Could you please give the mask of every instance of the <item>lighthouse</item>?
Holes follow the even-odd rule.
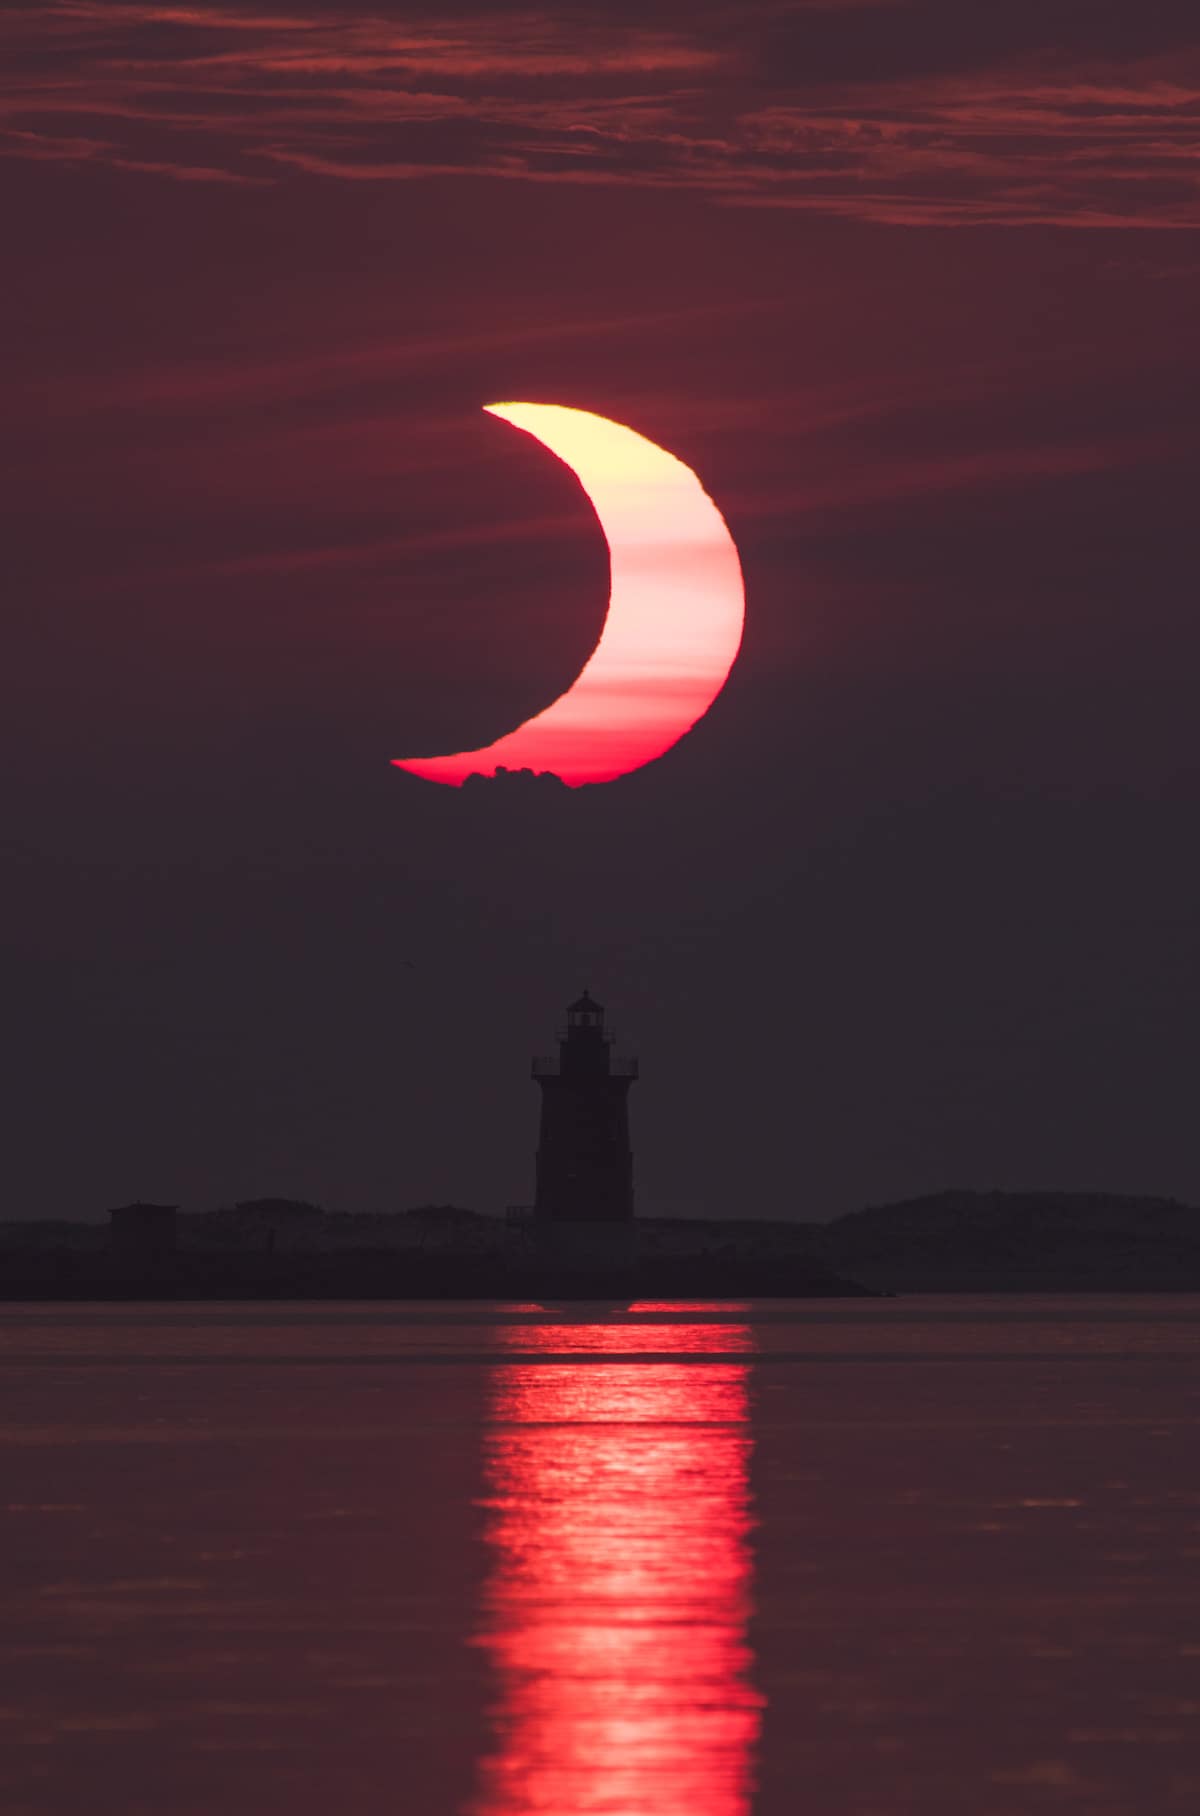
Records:
[[[637,1060],[613,1057],[611,1034],[605,1031],[603,1007],[586,991],[566,1009],[566,1027],[558,1036],[558,1056],[532,1060],[532,1075],[542,1092],[539,1147],[537,1152],[534,1221],[542,1225],[629,1225],[633,1217],[632,1157],[628,1123],[628,1090],[638,1075]]]

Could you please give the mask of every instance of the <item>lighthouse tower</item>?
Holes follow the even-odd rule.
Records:
[[[603,1007],[586,992],[567,1008],[567,1026],[560,1036],[557,1058],[534,1058],[531,1074],[542,1090],[540,1137],[537,1155],[534,1218],[538,1224],[629,1224],[633,1216],[632,1157],[629,1138],[627,1095],[638,1074],[637,1060],[615,1058],[611,1051],[612,1036],[605,1031]]]

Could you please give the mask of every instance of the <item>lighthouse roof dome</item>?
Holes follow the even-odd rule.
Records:
[[[580,997],[568,1005],[568,1014],[585,1013],[603,1013],[603,1006],[592,997],[589,991],[585,989]]]

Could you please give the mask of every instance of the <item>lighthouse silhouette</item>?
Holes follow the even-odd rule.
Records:
[[[541,1225],[629,1225],[633,1217],[632,1157],[628,1122],[628,1090],[638,1075],[638,1061],[612,1056],[612,1035],[605,1030],[603,1007],[586,991],[566,1009],[566,1027],[558,1036],[558,1057],[533,1059],[532,1075],[542,1092],[539,1147],[537,1152],[534,1221]]]

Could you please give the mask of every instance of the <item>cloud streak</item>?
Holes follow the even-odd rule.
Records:
[[[437,176],[513,182],[632,186],[695,193],[727,206],[773,207],[899,225],[1043,224],[1190,229],[1200,224],[1200,53],[1184,9],[1150,8],[1157,25],[1105,38],[1066,0],[1007,8],[1004,31],[964,36],[960,0],[738,8],[707,5],[625,19],[604,10],[405,14],[317,5],[278,13],[262,6],[102,4],[97,0],[48,0],[8,11],[0,22],[0,150],[9,157],[110,166],[189,181],[256,184],[311,180],[399,183]]]

